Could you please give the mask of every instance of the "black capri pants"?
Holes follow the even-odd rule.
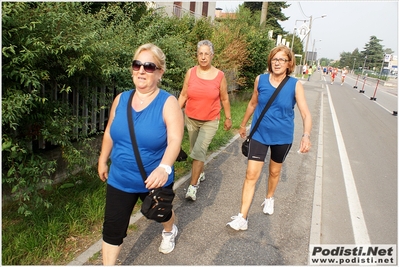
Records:
[[[128,193],[115,188],[107,184],[106,197],[105,213],[103,227],[103,241],[109,244],[118,246],[123,243],[123,239],[127,236],[127,231],[129,224],[130,219],[133,209],[137,202],[140,197],[142,202],[149,193],[150,192],[140,193]],[[172,215],[172,213],[165,218],[164,222],[169,221]],[[172,183],[166,187],[169,188],[173,188],[173,183]]]
[[[268,149],[270,146],[271,154],[271,158],[274,162],[279,163],[283,163],[290,150],[292,146],[292,144],[275,145],[265,145],[253,139],[251,139],[249,145],[248,160],[260,161],[264,162],[267,154]]]

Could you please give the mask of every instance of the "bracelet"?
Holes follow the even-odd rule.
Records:
[[[306,133],[305,133],[301,136],[303,137],[308,136],[306,137],[310,138],[310,134]]]
[[[247,127],[243,126],[240,125],[241,128],[245,128]]]
[[[226,120],[231,120],[231,117],[226,117]]]

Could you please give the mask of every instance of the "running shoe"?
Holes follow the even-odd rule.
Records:
[[[186,199],[190,199],[194,201],[196,200],[196,195],[198,187],[199,186],[196,186],[190,185],[187,190],[186,196],[185,197]]]
[[[228,225],[235,230],[247,230],[248,228],[248,220],[247,220],[243,218],[241,213],[240,212],[237,216],[233,216],[230,218],[234,220],[226,224]]]
[[[261,206],[265,206],[263,208],[263,213],[272,215],[274,212],[274,197],[270,197],[272,198],[265,198],[265,200],[261,205]]]
[[[164,253],[162,254],[167,254],[173,251],[175,246],[175,239],[177,235],[178,231],[178,230],[177,226],[173,224],[173,227],[171,232],[165,232],[165,230],[162,231],[162,240],[161,244],[159,248],[159,252]]]
[[[202,182],[205,180],[205,174],[206,173],[202,172],[199,177],[197,184],[197,186]]]

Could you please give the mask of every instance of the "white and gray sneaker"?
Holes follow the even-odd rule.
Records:
[[[263,209],[263,213],[271,215],[274,213],[274,197],[270,197],[272,198],[265,198],[264,202],[260,205],[263,206],[264,206]]]
[[[189,185],[185,198],[188,199],[190,199],[194,201],[196,200],[196,195],[198,187],[198,185],[194,186],[195,185]]]
[[[162,239],[163,237],[161,244],[159,248],[159,252],[164,253],[162,254],[167,254],[173,251],[175,246],[175,239],[177,235],[178,231],[178,230],[177,226],[173,224],[172,231],[170,232],[165,232],[165,230],[162,231]]]
[[[206,173],[202,172],[199,177],[197,184],[197,186],[202,182],[205,180],[205,174]]]
[[[248,228],[248,220],[244,219],[242,214],[240,212],[237,216],[233,216],[230,218],[234,220],[226,224],[228,225],[235,230],[247,230]]]

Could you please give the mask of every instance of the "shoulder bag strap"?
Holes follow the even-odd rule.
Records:
[[[136,159],[139,168],[143,181],[145,181],[147,177],[145,172],[141,158],[139,152],[135,136],[134,128],[133,124],[132,111],[131,104],[135,91],[134,89],[130,96],[127,105],[127,114],[129,130],[133,149]]]
[[[253,135],[258,127],[261,121],[261,120],[269,108],[276,97],[290,77],[287,75],[282,81],[274,92],[273,94],[262,111],[262,112],[257,121],[249,136],[246,138],[249,138],[250,139]]]

